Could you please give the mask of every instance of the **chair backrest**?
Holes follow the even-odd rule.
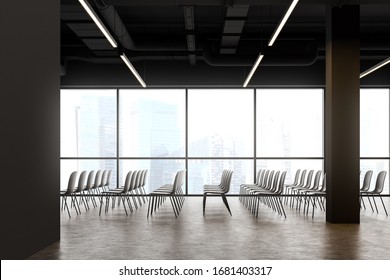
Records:
[[[326,192],[326,173],[324,173],[322,181],[322,185],[320,189],[319,190],[319,191],[324,192]]]
[[[222,171],[222,173],[220,181],[219,186],[222,188],[225,183],[226,177],[227,179],[228,173],[229,171],[225,169],[225,170]]]
[[[295,174],[294,183],[293,181],[292,185],[297,185],[299,181],[299,177],[301,170],[302,169],[298,169]]]
[[[305,168],[301,173],[300,181],[299,182],[298,186],[302,186],[300,187],[304,186],[305,182],[306,175],[307,171]]]
[[[128,171],[128,173],[126,175],[125,181],[123,187],[124,189],[126,186],[130,186],[131,179],[132,173],[132,171]]]
[[[90,171],[88,176],[87,181],[85,188],[85,190],[90,190],[93,186],[95,175],[95,171],[93,170],[91,171]]]
[[[146,179],[148,171],[147,169],[145,170],[143,170],[143,172],[140,185],[141,187],[145,186],[146,182]]]
[[[136,170],[132,172],[132,174],[130,184],[129,191],[133,191],[136,187],[137,178],[140,171],[138,170]]]
[[[70,174],[68,184],[67,189],[65,193],[65,194],[69,194],[68,195],[73,193],[75,188],[77,175],[78,175],[78,171],[75,171]]]
[[[129,191],[130,187],[130,186],[132,175],[133,172],[131,171],[129,171],[126,176],[125,181],[123,188],[123,191],[121,192],[126,193]]]
[[[262,186],[262,185],[266,171],[264,168],[263,170],[261,170],[260,178],[259,179],[256,183],[257,186]]]
[[[85,186],[85,184],[87,176],[87,171],[82,171],[79,177],[78,184],[78,186],[76,190],[74,191],[77,192],[82,192],[84,190]]]
[[[102,187],[106,185],[108,177],[108,170],[104,170],[102,176],[100,184],[100,187]]]
[[[385,179],[387,172],[388,171],[380,171],[377,177],[375,188],[373,192],[373,193],[378,194],[379,194],[383,191]]]
[[[362,186],[360,190],[361,191],[368,191],[370,188],[371,181],[373,172],[372,170],[368,170],[365,174]]]
[[[314,170],[310,170],[307,177],[306,184],[303,186],[306,188],[310,188],[312,182],[312,178],[313,176]]]
[[[272,184],[272,188],[270,190],[273,192],[277,191],[278,187],[279,179],[280,171],[276,171],[274,175],[273,183]]]
[[[316,173],[311,190],[318,190],[320,186],[320,181],[322,173],[322,170],[318,170]]]
[[[102,170],[98,170],[95,176],[95,178],[93,188],[98,188],[100,186],[102,179],[102,172],[103,172]]]
[[[226,183],[225,181],[226,181],[229,171],[230,170],[226,170],[226,169],[222,171],[222,173],[219,186],[222,188]]]
[[[221,180],[220,188],[225,192],[223,193],[228,193],[230,190],[231,179],[232,177],[233,171],[231,170],[224,170]]]
[[[137,175],[135,181],[134,189],[135,189],[139,188],[141,183],[143,174],[143,170],[138,170]]]
[[[186,170],[181,170],[176,173],[173,184],[172,193],[176,193],[177,189],[181,187],[184,183],[185,174]]]
[[[265,175],[264,173],[263,179],[260,186],[262,187],[266,187],[267,181],[268,183],[268,178],[270,171],[271,170],[266,170]]]
[[[110,170],[108,170],[106,178],[104,185],[105,186],[109,187],[110,185],[110,183],[112,172],[111,168]]]
[[[285,171],[284,170],[280,176],[278,187],[278,191],[277,189],[276,194],[280,195],[281,194],[282,194],[284,190],[285,180],[287,172]]]
[[[275,173],[275,171],[273,170],[271,170],[268,177],[268,180],[265,186],[266,189],[271,189],[272,187],[273,178]]]
[[[259,171],[258,170],[255,183],[257,186],[260,182],[262,170],[260,168]]]

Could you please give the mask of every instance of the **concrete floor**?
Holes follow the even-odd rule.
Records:
[[[71,220],[65,211],[61,213],[61,240],[30,257],[29,259],[92,260],[128,259],[141,260],[171,259],[184,260],[206,260],[210,259],[253,260],[259,259],[272,260],[310,260],[343,259],[386,260],[390,259],[390,218],[385,215],[381,205],[378,214],[368,210],[361,210],[361,224],[331,224],[325,222],[325,213],[316,209],[314,218],[285,205],[287,220],[265,206],[261,206],[257,220],[239,201],[237,197],[227,197],[232,211],[232,217],[227,211],[220,197],[212,197],[207,200],[206,215],[202,216],[202,197],[188,197],[178,218],[175,218],[168,199],[153,217],[146,218],[147,204],[127,216],[121,206],[99,216],[98,208],[93,208],[88,212],[83,211],[78,217],[73,211]],[[386,206],[390,211],[390,199],[385,198]]]

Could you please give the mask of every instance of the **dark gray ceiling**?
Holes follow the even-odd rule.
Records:
[[[118,49],[113,49],[89,17],[77,0],[61,0],[61,59],[64,66],[75,63],[99,65],[118,64],[122,63],[118,56],[120,51],[124,51],[136,67],[140,63],[154,63],[176,65],[184,65],[196,69],[202,66],[223,68],[238,67],[251,67],[260,51],[266,55],[261,66],[297,66],[307,67],[323,61],[325,54],[325,17],[327,5],[338,6],[349,4],[361,4],[361,59],[369,64],[390,57],[390,0],[351,1],[300,0],[273,47],[268,47],[267,43],[292,0],[204,0],[200,1],[190,0],[88,0],[120,45]]]

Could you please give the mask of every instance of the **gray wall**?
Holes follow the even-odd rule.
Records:
[[[2,1],[0,12],[0,32],[1,36],[0,53],[0,90],[2,98],[0,104],[1,136],[0,152],[1,170],[1,246],[0,251],[1,259],[23,259],[60,239],[59,188],[59,97],[60,82],[59,75],[60,36],[59,1],[48,0],[34,1]]]

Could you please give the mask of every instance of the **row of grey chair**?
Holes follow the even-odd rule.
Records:
[[[239,199],[252,214],[257,218],[259,210],[259,203],[261,202],[275,211],[282,215],[286,218],[286,214],[282,202],[281,195],[284,189],[285,180],[287,172],[283,171],[267,170],[263,169],[258,171],[256,178],[256,182],[253,184],[243,184],[240,186]]]
[[[125,202],[127,202],[130,212],[133,212],[133,206],[134,205],[135,210],[147,201],[146,193],[144,187],[146,183],[146,179],[148,170],[143,170],[128,171],[126,176],[125,181],[123,186],[119,186],[116,188],[101,192],[100,200],[100,204],[99,217],[101,214],[102,207],[105,202],[105,213],[107,213],[109,208],[110,200],[113,208],[115,207],[115,199],[118,198],[118,207],[122,201],[126,215],[128,215],[128,212],[126,208]],[[133,201],[133,205],[131,204],[130,196]]]
[[[312,206],[312,217],[314,217],[314,210],[317,208],[325,212],[326,179],[325,173],[324,175],[321,169],[316,171],[304,169],[305,170],[298,169],[295,174],[294,181],[292,184],[287,184],[285,187],[285,203],[290,205],[293,209],[294,208],[300,212],[302,204],[304,205],[303,209],[303,213],[308,214],[310,205]],[[314,174],[314,180],[312,179]]]
[[[221,177],[221,179],[220,184],[216,185],[213,185],[207,184],[203,186],[203,215],[205,215],[205,211],[206,201],[207,195],[221,195],[223,201],[226,207],[230,214],[231,215],[232,215],[227,199],[225,195],[227,193],[230,191],[231,178],[232,178],[233,171],[231,170],[223,170]]]
[[[149,201],[148,206],[147,217],[153,214],[162,205],[165,200],[169,197],[176,219],[177,218],[181,210],[185,200],[184,193],[182,187],[184,183],[185,178],[186,170],[181,170],[176,173],[172,184],[165,184],[161,186],[149,194]]]
[[[387,173],[386,171],[381,171],[378,173],[374,189],[370,190],[371,184],[371,179],[373,174],[373,170],[369,170],[365,173],[362,186],[360,189],[360,199],[361,207],[363,206],[364,209],[366,209],[364,201],[364,197],[367,197],[367,199],[373,212],[374,212],[373,203],[378,214],[378,208],[376,203],[375,198],[375,197],[379,197],[381,201],[387,217],[388,215],[385,205],[381,196],[381,194],[384,188],[384,184]],[[373,202],[372,204],[371,202],[370,197],[372,198]]]
[[[94,207],[98,206],[94,196],[104,191],[109,191],[112,170],[100,170],[96,171],[92,169],[89,173],[86,171],[82,171],[78,178],[77,188],[76,185],[77,178],[79,171],[73,171],[69,177],[67,189],[60,191],[60,197],[62,197],[62,203],[61,208],[62,210],[66,209],[68,213],[69,219],[71,216],[67,201],[67,198],[70,197],[71,208],[74,207],[77,215],[81,214],[80,204],[83,203],[86,211],[90,210],[89,205],[89,201],[91,200]],[[79,201],[76,199],[79,198]]]

